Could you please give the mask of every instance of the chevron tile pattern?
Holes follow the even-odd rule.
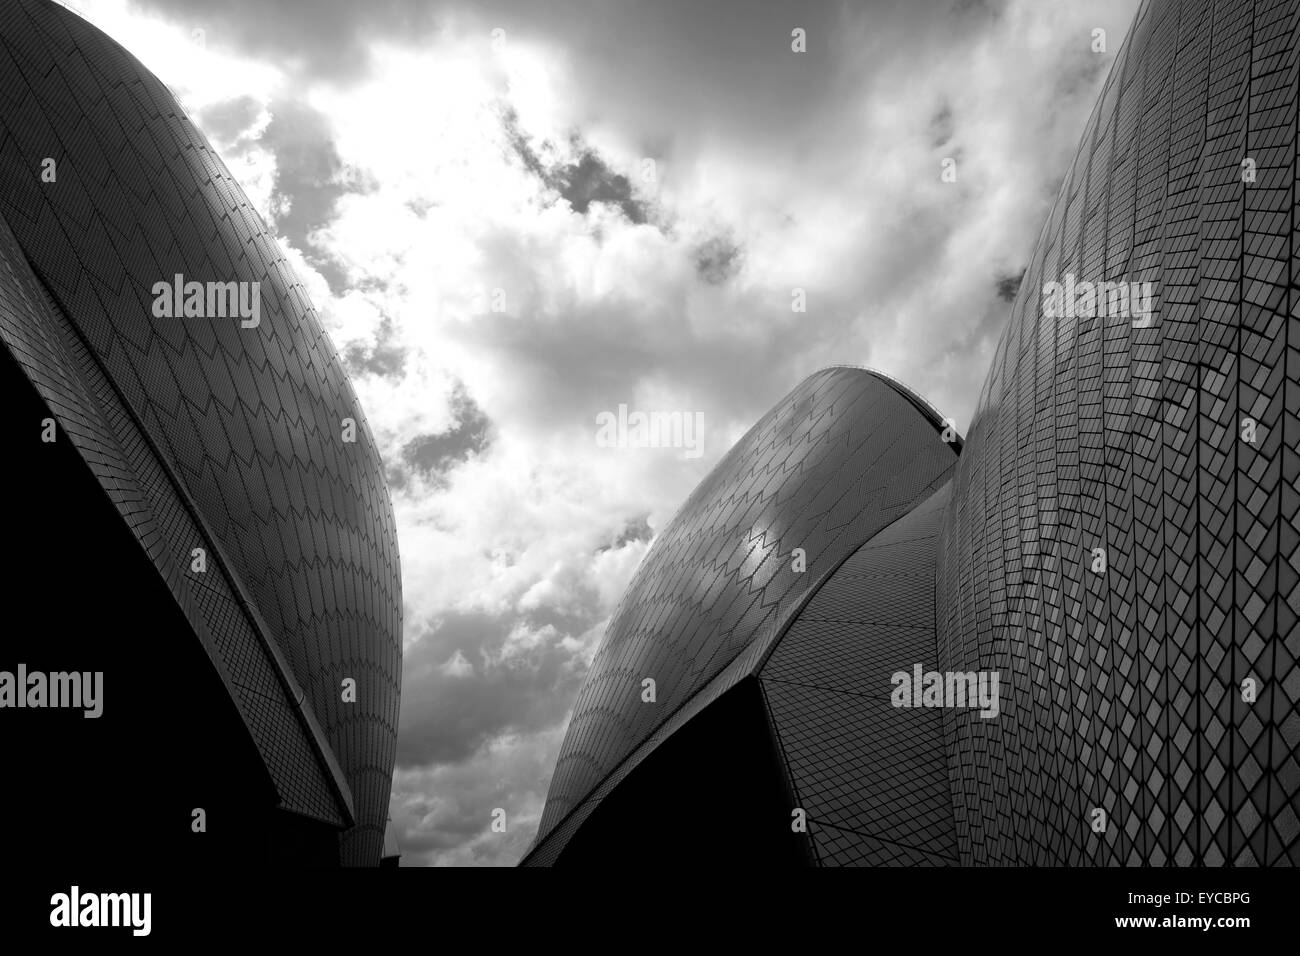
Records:
[[[880,387],[846,400],[824,374],[803,384],[734,448],[655,543],[612,622],[576,709],[529,863],[549,863],[636,761],[744,677],[757,677],[793,805],[806,811],[813,859],[822,865],[1292,865],[1300,861],[1300,421],[1300,299],[1297,180],[1300,5],[1293,0],[1150,0],[1137,13],[1032,255],[957,462]],[[911,709],[890,706],[890,674],[918,663],[942,672],[999,673],[999,715],[988,719],[973,708]],[[787,575],[789,548],[812,539],[831,565],[800,586]],[[642,677],[658,678],[663,709],[639,705]]]
[[[958,467],[940,544],[938,638],[944,669],[996,669],[1013,676],[1004,719],[991,723],[958,713],[946,727],[961,862],[1066,865],[1273,865],[1300,861],[1300,763],[1297,558],[1297,367],[1296,138],[1300,7],[1291,1],[1145,3],[1116,62],[1029,265]],[[1042,290],[1067,274],[1089,281],[1149,282],[1155,311],[1145,328],[1122,316],[1045,318]],[[1106,571],[1094,571],[1094,549],[1105,549]],[[1247,679],[1257,684],[1257,699],[1244,700]],[[1092,826],[1097,809],[1105,813],[1105,829]]]
[[[334,823],[355,822],[340,841],[345,863],[379,862],[394,761],[401,672],[401,591],[395,525],[380,458],[343,367],[285,256],[229,172],[166,87],[110,39],[69,11],[41,0],[13,0],[0,10],[0,238],[11,291],[21,286],[27,299],[4,307],[5,339],[53,407],[65,409],[65,426],[146,549],[220,663],[246,722],[278,784],[284,808]],[[164,318],[153,315],[153,285],[180,274],[190,281],[261,283],[261,325],[243,329],[238,318]],[[192,547],[208,548],[220,573],[184,580]],[[345,678],[356,680],[356,704],[341,701]],[[56,181],[41,180],[46,158],[56,162]],[[344,441],[345,418],[356,422],[356,442]]]
[[[751,665],[794,608],[866,538],[904,514],[940,485],[956,460],[955,446],[940,439],[942,424],[908,392],[884,377],[857,368],[832,368],[811,376],[765,417],[720,462],[655,541],[613,617],[580,695],[549,793],[537,845],[612,773],[623,774],[650,750],[644,744],[685,708],[703,706],[746,672]],[[642,680],[655,680],[656,703],[642,701]],[[793,548],[806,550],[806,571],[794,572]]]

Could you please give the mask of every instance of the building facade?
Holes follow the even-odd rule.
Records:
[[[716,468],[657,539],[612,621],[575,709],[528,864],[582,864],[633,859],[642,831],[654,847],[702,843],[745,858],[826,865],[1290,865],[1300,860],[1300,628],[1300,208],[1296,201],[1300,6],[1288,0],[1234,4],[1154,0],[1143,5],[1115,62],[1021,283],[964,445],[948,442],[919,402],[898,408],[899,389],[861,370],[818,373],[779,405]],[[685,822],[737,804],[748,792],[753,816],[700,833]],[[708,767],[743,737],[753,752],[713,777]],[[805,576],[790,573],[795,547],[810,556]],[[855,436],[889,432],[888,452]],[[640,694],[646,677],[662,688],[654,703]],[[656,818],[681,806],[675,829]]]
[[[41,523],[19,514],[11,547],[32,557],[10,583],[16,596],[42,594],[60,603],[6,643],[5,662],[44,657],[53,667],[103,667],[105,711],[95,724],[31,724],[48,744],[27,753],[36,776],[63,772],[48,743],[64,739],[112,781],[97,798],[108,823],[74,842],[83,852],[161,852],[176,860],[256,858],[376,866],[382,857],[395,748],[401,673],[401,590],[394,520],[380,457],[342,365],[289,262],[230,173],[167,88],[117,44],[75,14],[45,0],[13,0],[0,7],[0,337],[6,398],[26,416],[15,424],[24,468],[44,479],[31,488],[9,473],[6,496],[40,495],[50,508]],[[75,499],[95,537],[65,544],[85,557],[82,571],[49,550]],[[130,746],[150,755],[117,772],[94,749]]]

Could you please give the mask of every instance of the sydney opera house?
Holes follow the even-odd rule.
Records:
[[[857,368],[828,368],[808,378],[752,428],[706,478],[657,538],[612,619],[575,708],[527,864],[585,866],[690,859],[796,865],[1278,866],[1300,863],[1300,247],[1297,165],[1300,9],[1294,0],[1209,4],[1187,0],[1152,0],[1139,9],[1031,256],[964,442],[927,403],[884,375]]]
[[[378,865],[385,856],[385,830],[394,761],[401,672],[401,591],[394,520],[379,454],[342,366],[282,251],[222,162],[165,86],[115,43],[77,16],[46,0],[5,0],[0,11],[0,379],[5,401],[6,584],[12,609],[0,645],[0,671],[101,674],[100,715],[29,708],[5,712],[5,784],[0,790],[9,859],[98,859],[144,863]]]
[[[660,532],[612,619],[575,707],[527,865],[595,866],[710,858],[733,865],[1279,866],[1300,863],[1300,205],[1297,200],[1300,69],[1300,1],[1148,0],[1137,13],[1030,258],[966,435],[905,385],[864,367],[825,368],[803,381],[735,445]],[[49,0],[0,3],[0,377],[8,453],[1,467],[10,614],[0,644],[6,775],[0,785],[9,858],[201,865],[391,866],[398,852],[387,824],[401,683],[401,578],[394,519],[379,452],[340,360],[276,240],[171,92],[110,38]],[[94,707],[64,707],[29,675],[59,675],[62,688],[96,688]]]

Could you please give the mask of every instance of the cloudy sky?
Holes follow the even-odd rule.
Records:
[[[388,465],[400,535],[405,601],[405,674],[392,814],[407,865],[511,865],[531,842],[574,697],[612,609],[655,534],[728,446],[801,379],[827,364],[869,364],[911,385],[965,431],[1010,299],[1138,0],[966,0],[860,3],[799,0],[486,0],[77,0],[67,3],[119,41],[171,86],[281,238],[343,355]],[[623,404],[637,410],[703,413],[704,450],[598,446],[596,417]],[[507,833],[491,832],[493,809],[506,810]],[[956,160],[956,182],[941,181],[943,159]],[[1092,51],[1094,29],[1106,30],[1106,52]],[[806,52],[792,51],[793,30],[805,30]],[[794,290],[803,289],[807,311],[793,312]]]

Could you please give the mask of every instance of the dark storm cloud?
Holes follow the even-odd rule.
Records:
[[[393,817],[406,865],[442,864],[484,866],[511,866],[520,859],[530,844],[544,797],[544,783],[550,776],[558,739],[555,734],[545,734],[529,743],[500,749],[492,754],[490,771],[473,761],[423,770],[399,771],[396,777]],[[506,810],[508,829],[503,834],[490,831],[491,811],[497,807]]]
[[[619,206],[630,221],[637,224],[644,223],[647,217],[641,204],[634,199],[630,183],[626,176],[613,172],[597,154],[589,150],[585,150],[577,163],[564,166],[558,172],[555,178],[556,185],[562,197],[567,200],[575,211],[585,215],[592,202],[610,203]]]
[[[401,452],[404,463],[428,475],[440,474],[456,463],[466,461],[472,455],[482,452],[488,445],[490,422],[487,416],[468,394],[462,383],[456,383],[450,401],[455,426],[440,434],[422,435],[408,442]]]
[[[1014,302],[1025,273],[1023,269],[1018,275],[1009,275],[1000,277],[996,284],[997,293],[1000,299],[1008,303]]]
[[[373,342],[355,341],[349,345],[344,355],[346,367],[351,374],[373,374],[382,377],[393,377],[401,374],[409,351],[398,344],[392,320],[386,316],[381,321]]]
[[[452,613],[445,616],[418,639],[404,654],[401,721],[398,739],[398,767],[407,768],[457,762],[470,758],[481,745],[508,732],[530,732],[553,726],[565,717],[585,674],[585,666],[575,651],[561,645],[558,638],[521,649],[503,659],[497,660],[518,617],[514,612],[499,616],[482,613]],[[448,666],[458,652],[472,670],[461,673]],[[578,632],[595,623],[594,618],[578,624]]]
[[[510,149],[529,171],[568,202],[575,212],[585,215],[594,201],[618,206],[633,224],[648,222],[649,212],[647,204],[635,196],[630,180],[624,175],[616,172],[592,149],[584,144],[576,131],[570,136],[570,143],[580,158],[575,162],[546,165],[520,128],[514,110],[505,110],[502,115],[502,123]]]
[[[327,281],[332,291],[339,292],[344,288],[346,277],[343,268],[319,248],[312,238],[312,232],[326,225],[334,218],[338,200],[347,193],[363,191],[368,187],[358,174],[344,166],[334,142],[328,118],[313,108],[295,100],[279,99],[270,104],[271,120],[259,141],[276,156],[276,167],[272,197],[278,229],[307,259]]]
[[[945,103],[931,119],[930,130],[932,145],[937,148],[941,147],[950,141],[954,132],[954,121],[951,106]]]
[[[509,148],[522,163],[527,170],[545,182],[549,182],[549,172],[525,134],[520,128],[517,113],[511,107],[501,111],[501,121]]]
[[[719,236],[709,239],[692,249],[693,262],[697,273],[707,284],[720,285],[739,272],[742,257],[740,248],[730,238]]]

